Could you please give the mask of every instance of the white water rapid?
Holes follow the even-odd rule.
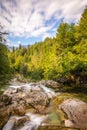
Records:
[[[29,117],[29,121],[27,121],[23,124],[25,125],[20,128],[18,128],[18,127],[14,129],[15,124],[15,120],[12,118],[11,117],[5,126],[4,126],[3,130],[37,130],[38,128],[41,124],[48,116],[49,115],[43,115],[28,113],[27,113],[24,115]],[[41,84],[31,83],[28,84],[28,83],[24,84],[20,84],[16,85],[18,84],[15,85],[13,84],[8,87],[11,89],[13,89],[13,91],[16,90],[22,90],[23,92],[28,91],[32,92],[30,91],[33,90],[31,91],[37,90],[37,91],[34,92],[36,92],[39,90],[40,91],[44,92],[48,97],[49,98],[53,98],[51,97],[56,96],[56,94],[51,88],[47,88],[47,87]],[[16,120],[18,120],[18,117],[15,117]]]
[[[49,88],[48,88],[45,86],[41,84],[40,83],[40,88],[42,88],[44,92],[48,95],[49,98],[51,98],[56,95],[56,94],[53,89]]]
[[[49,88],[48,88],[45,86],[41,84],[38,85],[33,83],[28,83],[30,84],[24,84],[19,86],[15,86],[13,85],[9,86],[10,88],[17,89],[30,90],[41,90],[48,95],[49,98],[53,98],[51,97],[56,96],[56,94],[53,89]]]
[[[21,130],[37,130],[37,129],[40,125],[47,117],[48,116],[43,116],[39,115],[35,114],[37,115],[30,113],[25,114],[28,116],[29,116],[30,120],[31,121],[27,121],[24,125],[25,126],[20,129]]]
[[[25,114],[27,115],[21,117],[15,116],[10,117],[10,118],[7,123],[3,128],[2,130],[37,130],[38,128],[41,124],[47,117],[47,115],[45,116],[46,115],[41,115],[29,113]],[[21,120],[25,118],[25,117],[29,117],[29,121],[27,121],[23,124],[25,125],[20,128],[18,127],[14,128],[15,124],[15,120],[17,123],[19,119],[19,122]]]

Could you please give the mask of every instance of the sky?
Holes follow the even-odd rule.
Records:
[[[35,42],[42,41],[47,37],[54,37],[56,33],[56,31],[59,25],[62,21],[69,23],[73,22],[76,23],[78,22],[81,17],[81,13],[82,13],[84,9],[87,4],[87,0],[0,0],[0,24],[5,28],[3,29],[9,33],[9,35],[7,39],[8,43],[6,43],[10,46],[15,46],[15,47],[19,46],[19,44],[25,45],[34,44]]]

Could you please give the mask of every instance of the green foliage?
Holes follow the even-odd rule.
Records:
[[[43,70],[41,69],[38,69],[34,70],[32,73],[31,71],[30,78],[32,79],[39,80],[43,79]]]
[[[10,67],[7,53],[7,48],[4,44],[0,43],[0,80],[2,80],[7,77],[7,76],[10,72]]]
[[[0,72],[1,74],[6,73],[9,67],[8,68],[9,64],[7,54],[6,55],[7,50],[6,46],[0,43]]]
[[[79,37],[80,39],[84,38],[87,39],[87,6],[82,14],[82,16],[79,23],[78,29]]]
[[[13,51],[8,54],[11,68],[19,73],[23,74],[25,76],[29,75],[28,76],[34,79],[54,79],[54,80],[62,76],[69,76],[73,70],[77,71],[77,72],[81,70],[81,72],[87,72],[87,8],[86,8],[83,13],[78,25],[76,25],[72,23],[70,24],[62,22],[59,26],[57,30],[57,34],[56,34],[55,38],[46,38],[43,42],[39,42],[25,48],[20,45],[19,48],[15,49],[13,47]]]
[[[23,76],[27,76],[28,72],[28,68],[27,64],[23,64],[20,69],[20,72]]]

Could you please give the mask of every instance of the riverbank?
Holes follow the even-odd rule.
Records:
[[[49,130],[49,128],[50,128],[50,130],[51,130],[51,127],[50,127],[52,125],[52,126],[55,126],[55,128],[54,127],[52,127],[52,130],[55,130],[57,126],[60,130],[68,130],[68,128],[65,128],[65,126],[64,126],[64,122],[66,118],[67,118],[66,115],[64,114],[63,111],[59,109],[59,106],[64,101],[68,99],[74,99],[74,98],[80,99],[80,100],[87,102],[87,95],[86,94],[82,94],[82,93],[66,93],[66,92],[58,92],[58,90],[60,90],[61,87],[61,85],[58,83],[54,81],[51,80],[45,81],[45,80],[39,82],[32,82],[32,83],[28,83],[28,81],[24,83],[24,82],[20,82],[15,78],[13,80],[10,81],[10,84],[9,87],[4,92],[2,96],[0,96],[0,106],[2,107],[0,108],[0,128],[2,129],[3,128],[3,130],[7,130],[7,127],[9,127],[9,129],[8,130],[26,130],[27,128],[30,128],[30,130],[32,130],[32,127],[34,127],[34,130],[36,130],[36,128],[38,128],[39,126],[41,127],[39,129],[43,130],[44,128],[45,127],[45,130],[47,129],[47,130]],[[33,116],[34,117],[33,119],[36,118],[35,122],[33,122],[33,124],[32,124],[32,118],[31,117]],[[13,122],[13,124],[11,128],[10,125]],[[28,124],[27,125],[25,125],[28,120]],[[45,126],[43,127],[43,124],[45,124]],[[18,118],[15,117],[13,116],[17,116]],[[46,125],[50,125],[49,127],[47,126]],[[11,122],[9,120],[12,119]],[[4,125],[6,126],[3,128]],[[37,125],[37,123],[40,123]],[[28,113],[30,113],[29,115]],[[37,115],[38,113],[39,115]],[[2,121],[2,119],[4,120]],[[37,121],[37,119],[39,120]],[[11,123],[9,124],[9,122]],[[35,122],[37,122],[36,124]],[[13,119],[12,118],[13,117]]]

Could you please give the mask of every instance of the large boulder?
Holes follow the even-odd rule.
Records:
[[[19,86],[12,86],[9,88],[4,92],[4,96],[10,97],[11,99],[11,105],[12,103],[14,107],[15,105],[13,104],[16,104],[16,106],[26,107],[27,109],[32,107],[34,109],[39,112],[43,111],[47,106],[49,103],[50,95],[49,97],[48,93],[44,92],[41,87],[40,84],[36,83],[30,83],[32,84],[27,84]],[[49,94],[51,95],[50,92]]]
[[[69,100],[65,100],[59,107],[61,109],[67,114],[68,118],[69,119],[65,120],[65,125],[68,127],[83,128],[87,128],[87,103],[84,102],[78,99],[67,99]]]
[[[26,106],[30,106],[36,110],[37,112],[41,112],[42,111],[46,108],[49,103],[49,99],[47,95],[48,94],[44,94],[46,93],[40,91],[36,92],[37,91],[34,91],[30,92],[30,93],[26,95],[25,100],[26,102]]]

